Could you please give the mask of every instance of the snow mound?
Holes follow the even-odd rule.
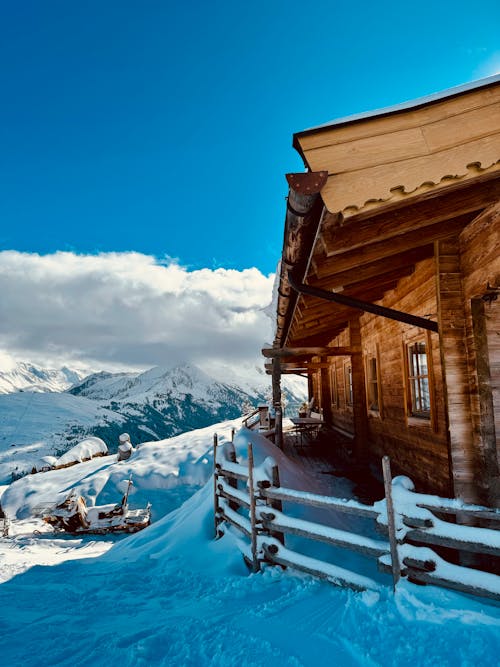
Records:
[[[89,460],[97,456],[103,456],[109,453],[107,446],[103,440],[97,437],[89,437],[73,447],[63,455],[56,460],[54,467],[57,468],[61,468],[66,467]]]

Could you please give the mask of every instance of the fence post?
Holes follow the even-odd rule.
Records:
[[[254,466],[253,451],[252,443],[248,443],[248,486],[250,501],[250,512],[251,534],[251,544],[252,566],[252,570],[254,573],[260,571],[260,564],[257,555],[257,539],[256,516],[256,506],[254,482],[253,471]]]
[[[393,580],[393,590],[395,591],[396,587],[401,575],[397,543],[395,519],[394,507],[392,497],[392,478],[390,464],[390,459],[386,454],[382,459],[382,463],[384,483],[388,525],[391,559],[391,564]]]
[[[272,484],[273,488],[279,488],[280,484],[279,469],[277,464],[272,467]],[[282,511],[282,500],[274,500],[270,504],[275,510]],[[275,532],[271,535],[279,540],[284,546],[285,540],[284,533],[279,532]]]
[[[234,443],[235,428],[233,426],[231,429],[231,443]]]
[[[217,471],[217,455],[218,437],[216,432],[213,437],[213,462],[214,470],[213,474],[214,480],[214,522],[215,538],[219,537],[218,524],[219,526],[219,518],[218,514],[219,510],[219,499],[217,491],[218,476]]]

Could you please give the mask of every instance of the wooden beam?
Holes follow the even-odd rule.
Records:
[[[464,296],[461,279],[460,256],[458,238],[436,244],[436,263],[440,352],[444,378],[445,400],[447,414],[450,463],[454,495],[468,503],[481,504],[483,500],[478,494],[477,478],[480,468],[478,464],[474,443],[471,420],[471,409],[469,379],[468,374],[465,323]]]
[[[327,363],[315,362],[302,362],[298,361],[296,362],[289,362],[291,363],[283,362],[280,363],[281,372],[292,370],[301,371],[301,372],[314,371],[326,368],[326,369],[331,367],[331,364]],[[271,371],[273,367],[272,363],[265,364],[265,369]]]
[[[332,272],[324,276],[321,280],[310,275],[308,283],[320,288],[328,288],[353,287],[357,288],[359,284],[365,281],[371,281],[397,271],[413,268],[415,264],[425,259],[432,257],[434,252],[434,244],[429,244],[392,257],[390,263],[385,259],[360,265],[355,268],[340,272],[336,271],[335,262],[327,262]],[[323,256],[317,255],[313,261],[314,270],[316,271],[318,264],[327,261],[323,253]]]
[[[343,252],[334,256],[329,256],[322,265],[317,267],[316,274],[320,279],[332,273],[332,266],[337,273],[358,268],[364,264],[381,260],[427,245],[432,242],[455,236],[461,232],[465,225],[473,219],[473,213],[442,223],[437,223],[421,229],[412,231],[394,238],[387,239],[380,241],[372,239],[373,243],[367,243],[365,246]]]
[[[475,217],[481,210],[500,199],[500,178],[480,185],[473,183],[451,192],[425,198],[413,204],[376,214],[353,216],[344,226],[326,228],[322,234],[323,241],[329,255],[345,252],[362,246],[370,242],[375,238],[379,241],[391,239],[407,232],[417,230],[469,214]]]
[[[365,369],[362,354],[352,355],[351,367],[352,372],[353,406],[353,420],[355,432],[354,445],[357,458],[361,461],[366,457],[367,451],[368,427],[366,403]],[[352,347],[361,347],[361,332],[359,318],[349,320],[349,341]]]
[[[289,282],[296,291],[337,303],[366,312],[397,321],[402,322],[431,331],[437,332],[437,323],[427,319],[380,305],[364,301],[345,295],[333,292],[330,292],[298,283],[294,278],[291,272],[289,272]]]
[[[336,356],[345,356],[351,354],[351,348],[345,347],[284,347],[282,348],[263,348],[262,353],[264,357],[269,358],[298,357],[327,356],[325,357]]]

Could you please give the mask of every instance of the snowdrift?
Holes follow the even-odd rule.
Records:
[[[3,611],[0,653],[5,664],[34,666],[53,664],[70,667],[135,667],[140,664],[164,667],[264,667],[278,664],[288,667],[322,667],[334,663],[338,667],[418,667],[495,664],[500,650],[500,607],[435,587],[420,588],[403,581],[393,597],[388,586],[380,592],[353,593],[277,567],[250,576],[237,547],[237,540],[229,531],[221,540],[213,540],[213,500],[211,448],[213,433],[218,432],[221,442],[230,437],[232,421],[156,443],[144,445],[126,462],[116,463],[116,457],[104,457],[61,470],[30,476],[13,483],[5,492],[1,502],[13,516],[24,515],[44,497],[73,489],[100,503],[115,492],[131,471],[134,475],[136,497],[151,494],[158,504],[156,521],[147,529],[120,541],[99,558],[65,562],[48,568],[35,567],[0,585],[0,607]],[[288,461],[266,440],[242,430],[236,437],[237,458],[243,459],[248,441],[252,437],[257,464],[270,454],[277,460],[285,485],[323,494],[334,487],[336,495],[348,495],[349,483],[329,475],[314,477]],[[76,539],[59,540],[43,534],[38,541],[60,552],[75,550]],[[7,550],[11,554],[17,543],[10,541]],[[176,510],[166,513],[177,502]]]
[[[108,450],[107,446],[103,440],[97,437],[89,437],[76,445],[69,450],[63,455],[57,459],[54,465],[54,468],[58,469],[67,467],[90,460],[95,457],[102,456],[108,454]]]

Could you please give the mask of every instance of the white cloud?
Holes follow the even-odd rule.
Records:
[[[223,269],[190,271],[171,260],[160,262],[155,258],[137,253],[109,253],[97,255],[78,255],[65,251],[43,256],[12,251],[0,252],[0,350],[17,358],[48,364],[76,363],[95,368],[137,368],[188,361],[197,364],[222,360],[235,363],[258,359],[261,345],[271,337],[270,322],[262,311],[271,299],[273,276],[265,276],[254,268],[241,271]]]

